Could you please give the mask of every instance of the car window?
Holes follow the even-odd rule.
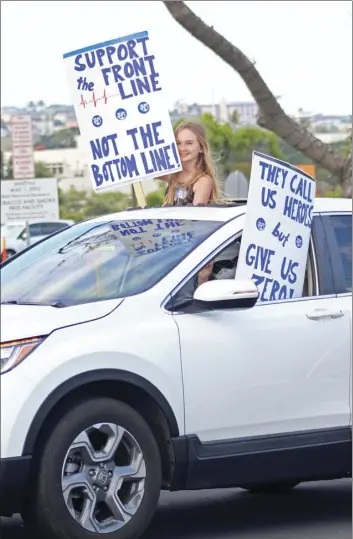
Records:
[[[352,292],[352,215],[338,215],[323,216],[333,234],[335,245],[335,250],[338,256],[338,260],[335,260],[334,263],[339,265],[339,270],[344,282],[344,288],[346,292]]]
[[[125,297],[141,293],[152,287],[174,268],[195,248],[220,227],[224,223],[213,221],[157,219],[125,222],[117,220],[112,222],[95,223],[91,222],[80,223],[66,229],[25,251],[1,268],[2,303],[12,301],[44,304],[59,303],[70,305]]]
[[[47,223],[42,223],[43,236],[44,235],[49,235],[58,231],[68,226],[66,223],[60,222],[45,222]]]
[[[29,225],[30,238],[31,237],[33,237],[45,235],[44,229],[42,223],[33,223]]]
[[[236,270],[240,248],[241,240],[240,236],[230,243],[201,268],[196,268],[194,273],[175,295],[172,301],[167,304],[166,308],[176,310],[183,307],[192,301],[195,290],[201,284],[209,280],[215,280],[234,279],[236,274]],[[302,297],[309,297],[314,295],[315,286],[314,285],[314,270],[312,262],[312,254],[310,248],[307,264]]]

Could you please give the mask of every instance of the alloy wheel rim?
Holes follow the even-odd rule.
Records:
[[[126,429],[111,423],[100,423],[91,426],[80,433],[72,443],[66,454],[62,470],[62,490],[67,509],[76,522],[89,532],[100,533],[109,533],[120,529],[127,524],[136,513],[140,506],[145,493],[146,466],[142,451],[137,441]]]

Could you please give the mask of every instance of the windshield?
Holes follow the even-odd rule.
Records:
[[[72,226],[36,245],[8,262],[1,270],[1,303],[7,302],[63,306],[67,306],[140,294],[153,286],[172,270],[180,261],[217,229],[221,226],[222,222],[166,219],[151,219],[153,220],[125,221],[120,220],[99,223],[85,222]]]

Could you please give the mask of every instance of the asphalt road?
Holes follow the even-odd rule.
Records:
[[[348,480],[338,481],[301,485],[285,496],[254,496],[237,489],[212,491],[177,493],[163,493],[158,511],[144,539],[271,539],[352,539],[352,483]],[[0,539],[32,539],[18,518],[1,520]]]

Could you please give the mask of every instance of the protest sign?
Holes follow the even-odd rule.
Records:
[[[124,245],[131,256],[137,257],[156,252],[185,243],[192,241],[196,234],[193,226],[193,222],[189,220],[167,219],[163,219],[151,220],[146,219],[142,220],[122,221],[110,224],[111,228],[115,235]]]
[[[168,109],[164,102],[163,85],[157,62],[157,52],[148,31],[141,32],[90,46],[64,54],[64,59],[76,115],[82,137],[87,150],[88,159],[94,190],[98,192],[180,171],[181,166]]]
[[[236,274],[236,279],[251,279],[257,286],[260,294],[259,301],[273,301],[301,297],[304,283],[313,214],[315,191],[315,180],[301,170],[287,163],[254,151],[253,156],[245,226],[242,238]]]

